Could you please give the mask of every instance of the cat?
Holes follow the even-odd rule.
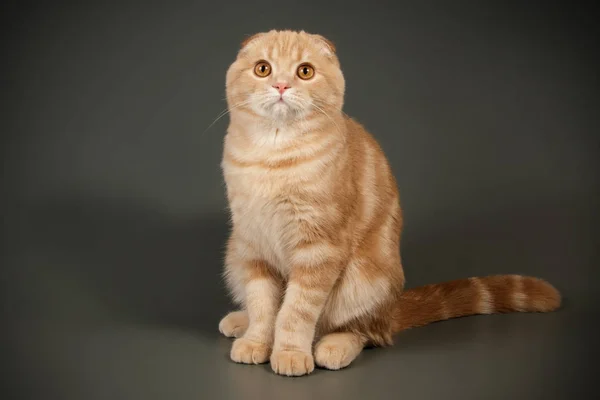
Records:
[[[225,254],[224,279],[234,301],[241,309],[228,314],[220,322],[218,330],[227,337],[234,337],[229,358],[238,363],[257,364],[269,362],[274,373],[287,376],[299,376],[311,373],[316,365],[334,371],[348,366],[366,346],[389,346],[394,334],[405,329],[460,316],[513,312],[550,312],[560,307],[561,295],[552,285],[538,278],[516,275],[475,277],[404,290],[405,279],[400,254],[402,215],[395,178],[382,149],[364,127],[343,113],[345,82],[334,44],[323,36],[302,31],[272,30],[244,39],[236,59],[226,72],[226,92],[230,122],[225,139],[221,166],[225,182],[232,227]]]

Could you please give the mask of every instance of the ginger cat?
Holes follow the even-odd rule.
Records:
[[[316,365],[333,370],[348,366],[366,346],[391,346],[393,334],[405,329],[459,316],[511,312],[548,312],[560,307],[561,296],[554,287],[540,279],[515,275],[472,278],[403,290],[405,280],[400,255],[402,217],[396,182],[385,156],[375,139],[358,123],[343,114],[345,82],[333,44],[321,36],[300,31],[272,31],[255,35],[243,42],[237,58],[227,71],[226,86],[230,123],[224,142],[222,165],[232,220],[232,230],[226,251],[225,277],[228,288],[241,311],[231,312],[220,321],[219,328],[224,335],[235,338],[229,356],[237,363],[256,364],[268,362],[277,374],[295,377],[311,373]]]

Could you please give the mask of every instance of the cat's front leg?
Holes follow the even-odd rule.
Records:
[[[312,344],[314,339],[316,325],[330,293],[339,275],[342,262],[342,251],[334,246],[320,243],[295,249],[292,257],[293,261],[284,300],[276,320],[275,329],[275,339],[270,361],[273,371],[281,375],[298,376],[311,373],[314,369],[314,361],[312,353]]]
[[[273,272],[273,270],[266,262],[258,260],[244,261],[239,267],[243,269],[244,279],[245,303],[248,320],[248,327],[242,336],[234,341],[231,350],[230,357],[234,362],[249,364],[258,364],[267,362],[271,353],[274,337],[274,326],[282,292],[282,283]]]

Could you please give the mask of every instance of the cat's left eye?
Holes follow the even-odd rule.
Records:
[[[303,64],[298,67],[297,74],[301,79],[306,80],[310,79],[314,76],[315,72],[314,67],[313,67],[309,64]]]

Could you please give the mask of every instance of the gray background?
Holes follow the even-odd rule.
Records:
[[[2,12],[3,249],[1,278],[3,383],[13,398],[76,399],[164,399],[287,398],[522,399],[587,398],[598,332],[592,325],[597,315],[597,226],[599,122],[597,39],[593,9],[571,2],[472,1],[404,2],[264,1],[224,2],[80,2],[76,5],[53,2],[16,6],[5,2]],[[376,136],[390,159],[400,187],[406,219],[402,250],[409,286],[475,275],[517,273],[546,277],[564,293],[565,305],[558,313],[490,316],[452,320],[399,334],[394,348],[365,351],[350,368],[337,372],[318,370],[309,377],[292,379],[275,376],[268,366],[240,366],[228,361],[230,341],[218,336],[217,321],[230,307],[219,276],[227,227],[224,191],[219,165],[227,117],[202,133],[224,107],[224,75],[245,35],[274,28],[294,28],[322,34],[335,41],[347,81],[346,112],[359,120]]]

